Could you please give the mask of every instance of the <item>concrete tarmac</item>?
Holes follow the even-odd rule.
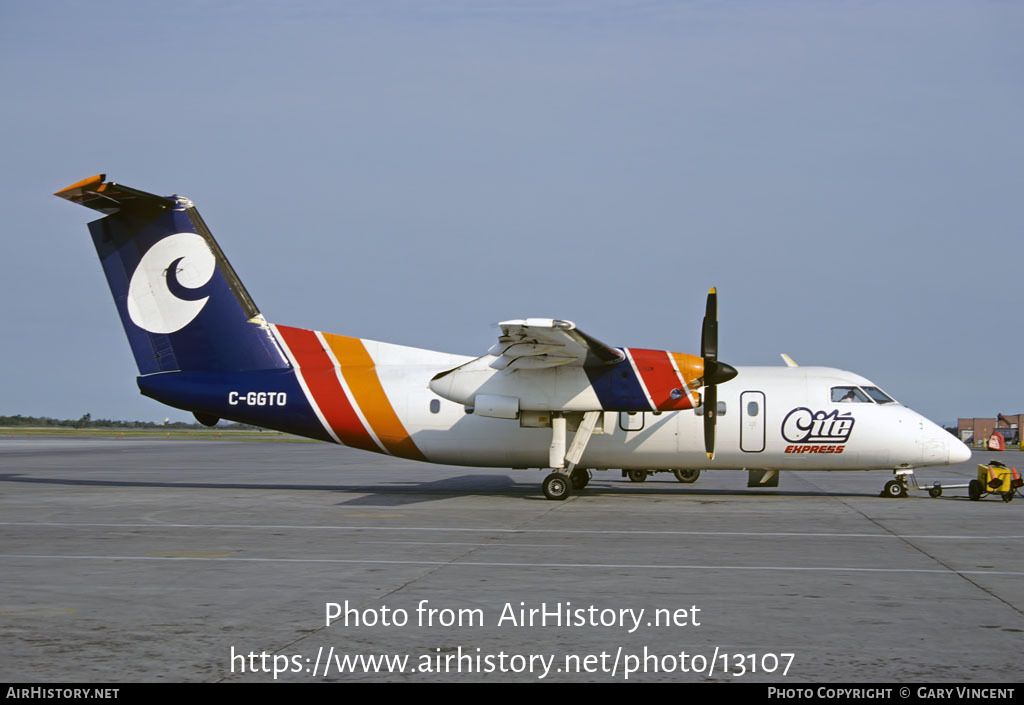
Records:
[[[0,680],[30,682],[239,681],[763,681],[792,686],[810,682],[1017,682],[1024,622],[1024,560],[1021,556],[1024,497],[1008,504],[993,496],[972,503],[961,488],[934,499],[919,491],[900,501],[877,496],[890,472],[783,472],[779,489],[748,490],[743,472],[704,473],[694,485],[682,485],[666,473],[635,484],[612,472],[596,473],[589,487],[563,503],[545,500],[539,488],[543,473],[424,465],[324,444],[154,440],[18,438],[0,438]],[[917,471],[921,480],[968,481],[990,456],[1024,469],[1024,453],[979,453],[966,465]],[[328,627],[325,614],[341,613]]]

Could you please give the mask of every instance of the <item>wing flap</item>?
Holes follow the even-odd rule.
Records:
[[[624,353],[601,342],[578,330],[573,322],[556,319],[529,318],[505,321],[499,324],[502,331],[497,343],[489,349],[488,353],[498,357],[490,366],[496,369],[510,370],[521,369],[542,369],[563,366],[588,367],[616,364],[626,358]]]

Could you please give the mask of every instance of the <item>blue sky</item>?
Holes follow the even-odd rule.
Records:
[[[531,316],[566,318],[607,343],[697,352],[705,292],[714,284],[721,295],[721,358],[733,364],[781,364],[780,351],[801,362],[846,368],[869,377],[901,401],[938,421],[1024,411],[1020,213],[1024,182],[1024,6],[1007,2],[431,2],[303,3],[201,2],[7,3],[0,7],[0,117],[7,256],[0,292],[6,304],[0,413],[182,420],[190,417],[138,396],[133,362],[84,225],[94,214],[51,197],[53,191],[96,172],[143,190],[188,195],[197,206],[266,317],[276,322],[466,354],[485,353],[501,320]]]

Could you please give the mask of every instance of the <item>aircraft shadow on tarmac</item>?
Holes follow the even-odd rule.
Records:
[[[48,477],[32,477],[14,473],[0,474],[0,483],[17,483],[96,487],[164,488],[173,489],[232,489],[302,491],[325,491],[361,494],[356,497],[339,502],[337,506],[396,506],[471,496],[506,496],[510,498],[545,501],[537,481],[518,481],[505,475],[471,474],[424,482],[397,481],[392,483],[356,484],[296,484],[274,483],[184,482],[98,480]],[[587,489],[575,495],[583,500],[589,496],[678,496],[681,500],[688,497],[711,498],[719,497],[759,499],[765,497],[820,497],[879,498],[876,492],[833,491],[732,489],[682,487],[673,482],[636,484],[628,482],[595,480]],[[968,499],[955,496],[943,499]]]

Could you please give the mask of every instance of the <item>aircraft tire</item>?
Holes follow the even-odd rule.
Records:
[[[894,480],[889,480],[884,487],[884,496],[892,498],[900,498],[906,496],[906,491],[901,482]]]
[[[679,469],[672,471],[677,480],[682,483],[694,483],[699,478],[701,471],[698,469]]]
[[[578,468],[572,471],[570,478],[573,490],[583,490],[588,484],[591,477],[589,470]]]
[[[648,471],[644,470],[627,470],[627,476],[631,482],[643,482],[647,479]]]
[[[570,478],[563,473],[556,472],[548,475],[544,480],[542,484],[543,493],[547,499],[561,501],[567,499],[572,494],[572,482]]]
[[[968,489],[969,498],[973,501],[977,501],[981,499],[983,491],[981,482],[975,479],[970,481]]]

